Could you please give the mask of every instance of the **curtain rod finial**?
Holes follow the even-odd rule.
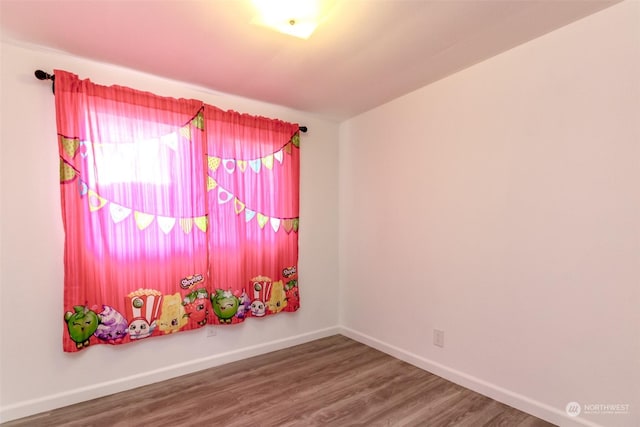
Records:
[[[34,73],[35,77],[39,80],[51,80],[52,82],[52,91],[55,95],[55,75],[44,72],[46,71],[40,70],[36,70]]]
[[[42,80],[48,80],[46,79],[54,80],[54,75],[49,74],[42,70],[36,70],[34,74],[37,79]]]
[[[306,126],[299,126],[299,130],[304,133],[306,133],[308,129],[307,128]]]

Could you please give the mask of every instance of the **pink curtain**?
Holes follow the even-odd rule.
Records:
[[[119,86],[103,87],[64,71],[55,70],[55,91],[61,178],[61,202],[65,234],[64,351],[75,351],[97,343],[117,344],[198,328],[208,324],[234,324],[248,318],[298,310],[297,261],[298,198],[299,190],[299,126],[277,120],[224,111],[195,100],[167,98]]]

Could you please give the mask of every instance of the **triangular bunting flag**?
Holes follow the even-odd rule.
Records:
[[[293,230],[294,232],[298,232],[299,226],[299,218],[294,218],[293,221]]]
[[[246,208],[245,211],[245,221],[248,222],[252,220],[255,217],[256,213],[256,212]]]
[[[273,167],[273,155],[269,155],[262,158],[262,163],[267,169],[271,170]]]
[[[270,219],[266,216],[260,213],[258,213],[257,216],[257,220],[260,227],[260,228],[264,228],[264,227],[269,220]]]
[[[293,145],[297,148],[301,147],[300,146],[300,135],[298,131],[297,133],[292,136],[291,141]]]
[[[211,171],[215,172],[219,166],[221,161],[222,160],[218,157],[214,157],[210,156],[208,158],[208,166]]]
[[[193,120],[193,123],[198,129],[203,130],[204,130],[204,117],[202,112],[201,110]]]
[[[191,126],[188,124],[180,128],[180,135],[184,137],[186,139],[190,141],[191,141]]]
[[[111,215],[112,220],[116,223],[118,223],[127,218],[131,214],[132,210],[128,208],[118,205],[112,202],[109,206],[109,210]]]
[[[293,220],[291,219],[284,219],[282,222],[283,227],[287,234],[291,232],[293,228]]]
[[[281,220],[278,218],[270,218],[270,223],[272,227],[275,232],[278,232],[280,226]]]
[[[202,232],[206,232],[207,230],[208,222],[208,218],[206,215],[204,216],[194,218],[194,222],[197,228],[201,230]]]
[[[170,217],[164,217],[158,216],[157,219],[158,225],[161,230],[166,234],[169,234],[172,230],[175,225],[176,221],[176,218]]]
[[[88,191],[88,198],[89,208],[91,212],[94,212],[104,207],[107,202],[107,200],[101,197],[94,191],[90,189]]]
[[[240,214],[245,208],[245,204],[241,201],[239,199],[235,198],[234,201],[234,206],[235,212],[236,214]]]
[[[64,183],[70,182],[71,181],[76,178],[77,174],[76,170],[70,165],[61,159],[60,160],[60,181]]]
[[[229,202],[233,197],[233,195],[229,192],[219,187],[218,190],[218,202],[219,204],[223,204]]]
[[[280,150],[273,154],[274,158],[281,164],[283,163],[283,149],[280,149]]]
[[[78,139],[73,139],[69,138],[61,137],[61,143],[64,153],[71,159],[73,159],[77,153],[80,143]]]
[[[218,185],[217,183],[212,177],[208,176],[207,183],[207,191],[210,191],[214,189]]]
[[[193,220],[190,218],[184,218],[180,219],[180,225],[182,229],[185,234],[189,234],[191,231],[193,227]]]
[[[224,168],[227,173],[231,174],[235,172],[236,164],[235,160],[233,159],[224,159],[222,160]]]
[[[284,150],[287,154],[291,154],[292,150],[292,146],[291,142],[290,142],[285,145]]]
[[[136,211],[134,211],[134,216],[136,223],[137,226],[139,230],[143,230],[149,226],[153,221],[154,217],[153,215],[140,212]]]
[[[239,170],[244,173],[246,171],[247,165],[247,161],[245,160],[237,160],[236,163]]]
[[[262,164],[260,159],[256,159],[254,160],[250,160],[248,161],[249,165],[251,168],[255,173],[259,173],[261,169],[261,164]]]

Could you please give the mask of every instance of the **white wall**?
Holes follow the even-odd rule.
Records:
[[[640,414],[640,2],[621,3],[340,124],[340,242],[341,322],[346,334],[462,384],[561,425],[639,426]],[[582,414],[578,420],[565,417],[565,407],[570,401],[586,404],[630,404],[629,415]],[[432,345],[433,328],[445,330],[445,348]]]
[[[311,115],[276,106],[203,90],[189,85],[32,47],[2,44],[1,92],[1,205],[0,398],[0,422],[158,380],[336,333],[338,316],[336,297],[338,290],[338,205],[337,183],[338,125]],[[302,306],[299,312],[246,321],[243,325],[215,328],[218,336],[207,338],[205,329],[118,347],[97,346],[75,354],[64,354],[61,347],[62,331],[63,235],[59,203],[59,163],[57,151],[54,102],[49,83],[36,80],[32,72],[40,68],[51,71],[55,68],[68,70],[101,84],[120,84],[163,95],[199,99],[222,108],[300,123],[309,127],[309,132],[302,137],[301,166],[300,261],[299,266]]]
[[[631,404],[631,415],[584,414],[577,421],[584,425],[640,426],[640,190],[640,87],[640,3],[629,0],[341,124],[339,138],[337,125],[302,112],[199,89],[185,84],[36,48],[2,44],[0,84],[1,107],[0,350],[0,422],[342,331],[355,338],[498,399],[564,426],[576,421],[563,416],[565,404]],[[62,260],[63,236],[59,211],[58,167],[53,98],[48,85],[32,77],[36,68],[63,68],[103,84],[117,83],[170,96],[195,98],[225,108],[307,124],[311,131],[303,137],[300,251],[301,311],[228,328],[218,327],[216,336],[207,339],[205,331],[195,331],[119,347],[98,346],[73,355],[61,352]],[[432,346],[432,329],[445,330],[445,348]]]

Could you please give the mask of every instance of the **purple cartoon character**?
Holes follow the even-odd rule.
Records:
[[[236,317],[239,319],[243,319],[249,315],[251,308],[251,300],[245,291],[243,291],[239,299],[239,303],[238,310],[236,313]]]
[[[97,338],[110,344],[117,344],[121,342],[126,335],[129,327],[127,319],[120,313],[112,307],[103,305],[103,309],[99,314],[98,312],[99,323],[94,334]]]

